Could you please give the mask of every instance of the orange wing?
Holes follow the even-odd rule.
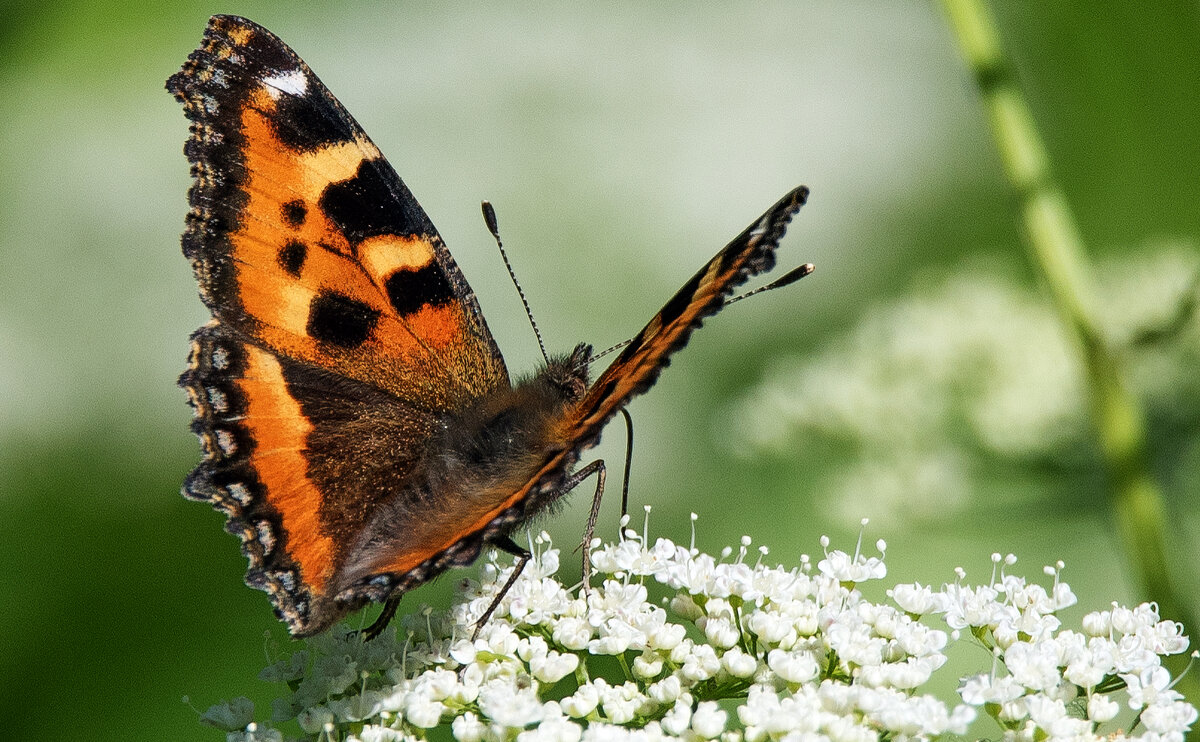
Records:
[[[457,409],[488,392],[509,385],[507,371],[474,296],[426,214],[365,133],[299,57],[268,30],[237,16],[214,16],[201,45],[168,84],[193,124],[186,150],[195,178],[183,251],[192,260],[204,300],[216,319],[273,352],[373,385],[434,410]]]

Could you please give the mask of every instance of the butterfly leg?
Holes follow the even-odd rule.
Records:
[[[477,637],[480,630],[487,622],[498,607],[503,598],[516,582],[532,555],[525,549],[519,546],[508,537],[504,536],[491,544],[517,558],[511,575],[476,623],[472,636],[472,642]]]
[[[376,638],[389,624],[396,612],[402,596],[397,595],[392,597],[387,600],[381,613],[371,625],[357,632],[364,641],[370,641]]]
[[[583,538],[580,548],[583,554],[582,561],[582,576],[583,588],[585,592],[589,589],[591,572],[590,555],[591,542],[594,536],[595,528],[599,513],[606,477],[605,462],[601,459],[597,459],[576,472],[564,483],[563,492],[568,491],[576,486],[593,473],[597,475],[597,484]]]

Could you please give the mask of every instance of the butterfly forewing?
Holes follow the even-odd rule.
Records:
[[[809,190],[802,186],[785,195],[773,207],[726,246],[685,284],[597,379],[566,422],[565,437],[584,440],[595,433],[633,397],[651,386],[674,352],[685,345],[690,335],[706,317],[719,311],[730,294],[754,275],[768,271],[774,266],[776,249],[792,217],[805,203]]]
[[[507,371],[475,298],[427,215],[366,134],[305,64],[277,36],[245,19],[218,15],[211,20],[203,44],[168,84],[194,125],[186,149],[196,178],[184,249],[193,262],[203,296],[214,317],[277,352],[383,388],[404,399],[419,399],[433,409],[453,409],[508,383]]]

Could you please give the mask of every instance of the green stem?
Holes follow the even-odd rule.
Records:
[[[1191,612],[1172,586],[1166,544],[1166,513],[1162,492],[1150,472],[1143,410],[1128,387],[1119,359],[1105,340],[1091,313],[1090,266],[1065,194],[1054,180],[1047,153],[1034,125],[1033,116],[1004,54],[994,20],[982,0],[942,0],[958,42],[977,80],[1007,175],[1015,190],[1033,262],[1045,280],[1062,320],[1078,341],[1098,441],[1111,478],[1111,506],[1125,551],[1140,581],[1141,593],[1158,601],[1161,615],[1180,621],[1193,630],[1197,625]],[[1195,699],[1200,697],[1200,684],[1188,676],[1177,689]],[[1178,657],[1177,671],[1186,663],[1186,657]]]

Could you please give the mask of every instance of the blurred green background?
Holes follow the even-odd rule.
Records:
[[[241,13],[273,30],[303,56],[371,135],[430,213],[476,291],[514,374],[535,368],[537,347],[478,212],[481,198],[496,204],[506,242],[549,347],[564,351],[582,339],[603,347],[632,335],[707,258],[790,187],[805,182],[814,193],[780,250],[785,267],[811,260],[819,270],[800,284],[731,308],[702,329],[651,393],[630,406],[638,425],[631,502],[654,504],[651,534],[687,540],[689,511],[700,513],[698,545],[712,552],[748,533],[785,563],[818,551],[821,533],[850,550],[861,517],[872,517],[867,539],[887,539],[890,579],[942,583],[958,564],[983,580],[991,551],[1016,552],[1028,577],[1061,558],[1086,610],[1137,599],[1105,506],[1105,481],[1081,405],[1076,368],[1026,260],[1007,185],[973,86],[937,5],[924,2],[784,2],[748,4],[355,4],[63,2],[43,7],[6,3],[0,31],[0,460],[0,698],[6,739],[219,739],[180,698],[202,709],[221,698],[249,694],[265,717],[274,689],[256,680],[270,642],[289,643],[263,595],[240,584],[245,563],[217,513],[179,498],[178,484],[200,457],[177,376],[185,363],[188,333],[207,319],[178,243],[186,207],[185,119],[162,84],[198,43],[209,12]],[[1120,340],[1168,315],[1200,260],[1200,16],[1194,3],[1168,0],[1093,9],[1092,3],[1002,3],[995,12],[1102,281],[1101,299]],[[1195,323],[1164,343],[1128,351],[1131,373],[1147,407],[1155,470],[1167,494],[1180,582],[1194,597],[1200,516],[1200,355]],[[564,547],[577,541],[589,496],[581,494],[542,523]],[[458,573],[420,590],[405,605],[446,602]],[[612,466],[624,455],[617,426],[599,450]],[[601,527],[612,534],[619,498],[609,497]]]

